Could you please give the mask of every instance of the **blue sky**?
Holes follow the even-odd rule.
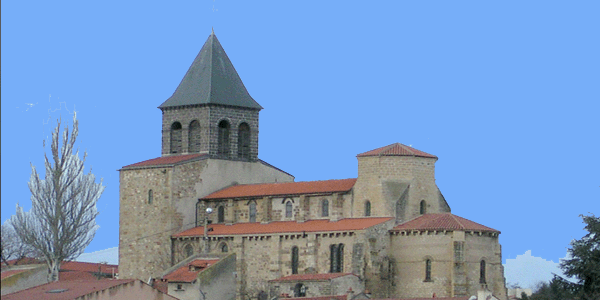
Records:
[[[118,246],[118,168],[129,164],[160,156],[161,112],[156,107],[170,97],[210,33],[212,27],[252,97],[265,108],[260,114],[259,158],[294,175],[297,181],[349,178],[357,176],[356,154],[397,142],[437,155],[436,181],[455,214],[501,231],[504,261],[527,253],[556,262],[565,255],[569,242],[585,234],[579,214],[600,213],[600,138],[600,43],[598,37],[600,3],[596,1],[443,1],[324,2],[320,1],[213,1],[156,2],[2,1],[1,24],[1,121],[2,223],[14,213],[17,202],[29,210],[30,162],[43,172],[42,140],[48,138],[59,117],[69,124],[75,109],[80,121],[79,147],[88,152],[87,165],[107,187],[98,204],[100,228],[86,253]]]

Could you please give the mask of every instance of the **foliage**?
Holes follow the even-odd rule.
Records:
[[[581,290],[580,293],[583,299],[600,299],[600,217],[596,217],[592,214],[591,216],[581,216],[586,225],[585,228],[589,233],[579,240],[575,240],[571,242],[571,249],[568,250],[571,259],[562,260],[560,266],[567,277],[576,279]]]
[[[593,299],[595,300],[600,299],[600,218],[596,217],[592,214],[591,216],[581,216],[586,225],[585,228],[588,232],[582,239],[571,241],[571,249],[567,249],[571,258],[562,261],[560,266],[567,277],[575,279],[576,283],[571,282],[555,274],[553,279],[548,283],[539,283],[535,293],[529,298],[533,300],[578,299],[584,300]]]
[[[75,143],[78,133],[78,122],[74,114],[73,121],[73,128],[70,139],[67,125],[62,132],[62,146],[59,147],[60,119],[52,135],[51,146],[51,153],[54,164],[52,164],[45,153],[45,179],[41,179],[33,165],[31,177],[28,185],[31,192],[32,209],[27,213],[17,204],[16,216],[11,217],[11,222],[22,242],[34,248],[47,263],[49,270],[49,281],[58,281],[58,272],[62,261],[76,258],[80,255],[93,239],[97,227],[95,221],[97,214],[96,204],[104,189],[101,182],[95,184],[95,177],[91,172],[84,174],[84,164],[87,154],[85,153],[82,161],[79,157],[79,151],[73,152]]]

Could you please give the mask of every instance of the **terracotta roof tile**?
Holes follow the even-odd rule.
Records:
[[[278,221],[265,224],[257,223],[238,223],[230,225],[220,224],[212,224],[208,226],[210,230],[207,235],[214,236],[224,236],[233,235],[256,234],[289,233],[316,232],[339,231],[352,231],[365,229],[393,219],[389,217],[371,217],[369,218],[349,218],[336,221],[330,221],[325,219],[317,220],[311,220],[303,222],[289,221]],[[193,236],[201,236],[205,233],[203,226],[199,226],[174,235],[174,237]]]
[[[357,180],[353,177],[352,179],[332,180],[317,181],[297,182],[273,183],[259,184],[248,184],[232,186],[211,194],[202,199],[217,199],[232,198],[253,197],[266,196],[289,195],[305,194],[324,193],[345,192],[351,190]]]
[[[322,273],[318,274],[295,274],[283,277],[278,278],[270,281],[275,282],[298,281],[321,281],[328,280],[344,276],[350,275],[355,276],[354,274],[350,273]]]
[[[193,282],[197,278],[198,274],[211,265],[215,264],[219,259],[211,260],[205,260],[197,259],[183,266],[162,277],[169,282]],[[190,271],[190,266],[196,267],[194,271]]]
[[[430,158],[437,158],[437,156],[433,155],[427,153],[405,145],[399,143],[395,143],[384,147],[379,148],[366,152],[357,155],[357,157],[374,156],[414,156]]]
[[[279,299],[285,299],[294,300],[296,299],[301,300],[299,299],[306,300],[345,300],[347,299],[347,295],[337,295],[333,296],[327,296],[311,297],[291,298],[285,298],[279,297]]]
[[[60,271],[81,271],[93,273],[98,273],[98,272],[107,274],[118,273],[118,265],[105,264],[99,263],[95,263],[72,261],[71,261],[61,263]]]
[[[1,296],[3,300],[24,299],[66,300],[74,299],[94,292],[129,283],[134,281],[134,279],[125,279],[121,280],[83,280],[61,281],[53,282],[20,291],[15,293],[5,295]],[[67,290],[59,293],[48,293],[48,291],[65,289]]]
[[[188,161],[194,159],[208,158],[208,154],[189,154],[185,155],[178,155],[161,157],[148,160],[136,163],[122,167],[122,169],[139,168],[155,166],[169,166]]]
[[[82,271],[60,271],[59,274],[59,281],[63,281],[82,280],[98,280],[97,276],[90,272]]]
[[[7,263],[9,265],[19,265],[38,264],[42,264],[46,263],[42,260],[41,260],[34,258],[28,257],[27,257],[20,259],[16,259],[8,260]]]
[[[471,298],[469,296],[465,296],[463,297],[439,297],[431,298],[433,297],[421,298],[387,298],[385,299],[375,298],[371,300],[430,300],[434,299],[439,300],[467,300]]]
[[[442,213],[438,214],[426,214],[396,226],[391,230],[396,231],[419,230],[453,230],[470,231],[493,232],[501,233],[500,231],[493,229],[458,216],[448,213]]]

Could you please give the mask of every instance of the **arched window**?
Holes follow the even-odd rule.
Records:
[[[432,263],[430,259],[427,259],[425,262],[425,281],[428,282],[432,281],[431,278],[431,267]]]
[[[238,135],[238,156],[239,158],[248,159],[250,158],[250,128],[248,124],[247,123],[243,123],[239,126]]]
[[[287,201],[285,205],[285,217],[287,218],[291,218],[292,216],[293,208],[292,203],[291,201]]]
[[[256,213],[257,215],[256,208],[256,204],[255,202],[251,202],[249,205],[249,222],[256,222]]]
[[[294,289],[294,297],[305,297],[306,295],[306,286],[301,283],[297,283]]]
[[[420,213],[421,215],[426,214],[426,201],[424,200],[423,199],[420,203]]]
[[[217,216],[218,214],[217,222],[219,223],[223,223],[226,221],[224,220],[225,214],[225,207],[222,205],[221,204],[218,208],[218,211]]]
[[[182,127],[181,123],[177,122],[174,122],[171,127],[170,136],[170,147],[171,153],[181,153],[182,151]]]
[[[196,120],[195,120],[190,123],[189,127],[188,138],[188,152],[191,153],[195,153],[200,151],[200,140],[201,136],[200,129],[200,123]]]
[[[343,272],[344,256],[344,244],[332,244],[334,245],[330,245],[330,273],[336,273]]]
[[[337,246],[336,244],[332,244],[331,246],[330,244],[330,273],[336,273],[338,266],[337,268],[338,259],[337,254],[338,256]]]
[[[224,253],[228,252],[228,245],[226,243],[222,243],[220,249],[222,250],[220,251]]]
[[[365,200],[365,206],[364,204],[365,208],[364,210],[365,212],[365,216],[371,216],[371,202],[367,200],[366,202]]]
[[[153,202],[153,192],[151,188],[148,192],[148,204],[152,204]]]
[[[188,244],[187,244],[184,249],[186,257],[189,257],[193,255],[193,249],[192,245]]]
[[[329,215],[329,201],[326,199],[325,198],[322,202],[322,217],[328,217]]]
[[[298,248],[299,247],[293,246],[291,250],[291,264],[292,274],[298,274],[298,269],[299,257]]]
[[[485,260],[481,260],[480,263],[480,284],[485,284],[486,282],[486,264]]]
[[[229,132],[230,127],[229,123],[225,120],[222,120],[218,125],[218,154],[224,156],[229,156],[230,149]]]

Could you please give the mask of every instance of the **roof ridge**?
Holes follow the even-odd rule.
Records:
[[[457,218],[459,217],[452,214],[449,215],[460,225],[462,229],[466,229],[466,226],[461,222],[462,221]]]

